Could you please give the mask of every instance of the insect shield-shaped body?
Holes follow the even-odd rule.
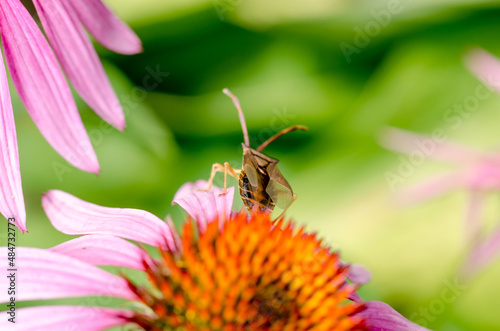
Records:
[[[277,167],[278,160],[270,157],[242,143],[243,149],[243,165],[239,177],[239,191],[243,202],[249,211],[256,209],[260,211],[264,211],[271,212],[277,204],[282,209],[286,209],[295,201],[295,196],[289,184],[279,171]]]
[[[227,186],[227,174],[228,174],[238,179],[240,196],[247,209],[251,212],[256,210],[260,211],[271,212],[275,206],[285,210],[292,204],[296,197],[287,181],[280,172],[277,167],[278,160],[270,157],[261,151],[272,142],[283,135],[292,131],[299,130],[307,130],[306,127],[298,125],[290,127],[279,132],[255,149],[250,147],[248,134],[244,117],[238,99],[228,90],[224,88],[223,92],[230,97],[231,97],[238,111],[244,137],[243,150],[243,162],[242,169],[233,169],[226,161],[224,165],[218,164],[213,164],[211,176],[208,183],[207,190],[210,190],[215,174],[220,171],[224,173],[224,185],[225,193]]]

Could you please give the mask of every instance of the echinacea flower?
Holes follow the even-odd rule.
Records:
[[[20,315],[15,324],[4,318],[0,320],[0,329],[50,331],[55,330],[94,331],[127,324],[137,330],[326,330],[373,330],[398,331],[428,330],[410,322],[383,302],[363,302],[356,293],[359,284],[347,282],[351,267],[340,262],[338,254],[329,250],[317,237],[282,221],[273,222],[268,214],[230,213],[234,188],[229,188],[227,194],[215,186],[210,193],[198,190],[206,186],[206,182],[200,181],[180,188],[176,201],[180,198],[190,214],[195,214],[195,225],[189,219],[183,227],[182,234],[177,234],[170,220],[165,222],[145,211],[97,206],[60,191],[50,191],[43,197],[42,204],[52,224],[63,233],[85,235],[47,250],[21,247],[17,249],[17,300],[35,300],[98,295],[116,297],[134,303],[129,307],[114,308],[83,306],[44,306],[21,308],[15,312]],[[111,265],[139,270],[147,274],[147,284],[138,284],[122,276],[117,276],[100,269],[97,265]],[[124,238],[156,247],[160,253],[158,259],[150,255]],[[0,286],[7,288],[8,278],[1,277]],[[0,296],[2,302],[9,302],[6,290]]]
[[[85,130],[67,82],[59,65],[61,65],[75,89],[95,112],[106,121],[118,129],[123,130],[125,126],[123,111],[84,27],[100,42],[106,47],[114,51],[126,54],[141,52],[141,42],[128,26],[123,23],[98,0],[34,0],[34,4],[52,48],[27,10],[19,0],[1,0],[0,5],[0,32],[3,51],[12,80],[21,100],[38,128],[44,137],[55,150],[71,164],[82,170],[95,173],[99,173],[99,164],[89,138]],[[0,211],[3,216],[15,219],[14,223],[22,232],[26,232],[26,218],[21,183],[15,126],[3,56],[0,54],[0,179]]]
[[[412,187],[398,190],[398,198],[406,203],[420,203],[427,200],[438,197],[454,190],[463,189],[469,191],[468,210],[465,217],[465,232],[467,236],[467,244],[472,250],[463,268],[469,277],[473,275],[479,270],[500,256],[500,226],[489,235],[485,236],[481,234],[483,220],[482,209],[487,193],[500,191],[500,152],[481,152],[465,146],[434,137],[421,135],[394,128],[386,129],[381,144],[388,149],[410,155],[407,162],[411,165],[411,155],[419,155],[420,160],[417,166],[422,163],[424,159],[429,159],[449,163],[455,167],[450,171],[442,173]]]

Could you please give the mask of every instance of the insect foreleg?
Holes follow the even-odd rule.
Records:
[[[239,179],[239,175],[241,171],[240,169],[233,169],[228,162],[225,162],[224,165],[217,163],[212,164],[212,169],[210,177],[207,184],[206,191],[210,191],[211,188],[213,183],[213,180],[217,172],[224,172],[224,195],[227,191],[227,176],[228,174],[237,179],[238,180]]]
[[[206,191],[210,191],[213,183],[213,180],[217,172],[221,172],[224,171],[224,167],[223,165],[218,163],[214,163],[212,166],[211,174],[206,187],[205,190]]]
[[[241,173],[241,169],[233,169],[228,162],[225,162],[224,165],[224,194],[226,193],[227,189],[227,174],[231,175],[233,177],[238,180],[239,180],[239,174]]]

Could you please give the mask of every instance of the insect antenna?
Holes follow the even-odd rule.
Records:
[[[306,131],[309,129],[305,126],[301,125],[297,125],[284,129],[277,133],[270,138],[259,146],[256,150],[260,152],[272,142],[276,140],[278,138],[288,133],[297,130],[301,130]]]
[[[234,95],[226,88],[223,88],[223,93],[230,97],[238,111],[240,121],[244,137],[244,142],[246,146],[250,147],[250,145],[248,133],[245,120],[239,101],[239,99]]]

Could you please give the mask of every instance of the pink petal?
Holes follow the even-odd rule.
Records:
[[[56,0],[33,0],[34,4],[47,36],[66,74],[78,93],[101,118],[122,131],[125,127],[125,120],[121,106],[113,90],[97,54],[92,44],[72,8],[66,1]]]
[[[142,44],[140,40],[134,32],[99,0],[69,0],[69,2],[85,27],[89,30],[90,34],[100,43],[107,48],[115,52],[123,54],[134,54],[142,52]]]
[[[348,299],[357,303],[363,303],[363,301],[357,292],[354,291],[350,293],[347,297]]]
[[[465,220],[465,230],[466,242],[467,244],[475,242],[479,237],[481,231],[482,221],[482,208],[484,200],[484,191],[478,190],[471,190],[470,194],[470,199],[469,204],[467,208]]]
[[[466,184],[469,188],[477,190],[496,190],[500,189],[500,162],[494,158],[485,158],[467,166],[463,171],[465,178]]]
[[[142,249],[131,243],[118,237],[106,235],[87,235],[65,242],[48,250],[68,256],[93,265],[103,265],[125,267],[140,270],[145,270],[143,261],[148,258],[147,254]]]
[[[169,228],[172,235],[174,244],[171,250],[174,251],[181,251],[182,249],[182,240],[179,234],[176,229],[176,227],[170,215],[167,215],[166,219],[165,217],[165,222]]]
[[[403,204],[412,204],[421,203],[443,195],[455,189],[465,187],[465,179],[462,175],[455,173],[449,174],[441,174],[427,180],[412,187],[401,190],[397,192],[397,199]]]
[[[367,308],[363,311],[361,313],[365,318],[370,331],[422,331],[429,330],[412,322],[411,322],[385,303],[377,301],[370,301],[366,303]]]
[[[494,232],[474,249],[470,256],[465,264],[465,271],[469,276],[473,275],[493,262],[500,257],[500,226]]]
[[[104,330],[114,326],[120,326],[128,323],[128,319],[132,317],[134,313],[128,310],[83,306],[57,306],[44,306],[21,308],[16,309],[17,316],[15,325],[6,319],[11,316],[6,315],[0,321],[0,329],[14,331],[49,331],[60,330],[83,331],[95,331]]]
[[[137,241],[165,249],[173,247],[173,241],[172,234],[166,223],[154,215],[145,211],[133,209],[115,208],[103,207],[84,201],[64,192],[56,190],[51,190],[42,197],[42,205],[49,219],[55,228],[64,233],[73,235],[90,234],[99,234],[116,236]]]
[[[363,266],[355,264],[351,264],[349,268],[349,271],[347,277],[351,282],[357,284],[357,285],[361,285],[365,284],[369,282],[371,278],[371,272]]]
[[[98,161],[82,122],[64,76],[48,43],[31,16],[19,0],[1,0],[0,5],[0,29],[4,51],[11,76],[17,91],[27,110],[44,137],[58,153],[75,166],[85,171],[99,173]]]
[[[234,194],[234,187],[229,187],[225,195],[223,189],[213,186],[209,192],[203,190],[207,187],[207,181],[199,180],[194,183],[189,182],[183,185],[175,194],[172,204],[178,204],[195,220],[202,231],[206,230],[206,224],[213,221],[218,218],[220,222],[229,218],[232,206]]]
[[[348,280],[358,286],[365,284],[369,282],[371,278],[371,272],[363,266],[355,264],[348,265],[349,268],[347,276]],[[363,301],[357,292],[354,291],[349,294],[348,299],[359,303],[363,303]],[[340,264],[345,265],[344,262]]]
[[[387,149],[411,155],[416,153],[420,157],[441,161],[462,163],[477,160],[485,155],[468,147],[434,138],[430,136],[426,136],[395,128],[388,127],[384,130],[381,136],[381,145]]]
[[[15,272],[15,281],[20,287],[16,294],[16,300],[20,301],[29,300],[35,300],[98,295],[109,296],[133,300],[138,299],[130,288],[126,280],[111,274],[99,268],[70,257],[43,249],[23,247],[16,247],[16,271],[7,270],[6,276],[0,278],[0,285],[7,289],[10,282],[9,275]],[[11,299],[6,290],[0,294],[0,302],[6,302]],[[7,247],[2,247],[3,251],[7,251]]]
[[[26,232],[26,214],[22,189],[20,172],[16,130],[8,84],[2,53],[0,51],[0,179],[0,211],[3,216],[8,219],[14,218],[12,221],[23,233]]]
[[[495,89],[498,92],[500,92],[500,61],[495,57],[489,53],[481,49],[474,49],[467,54],[466,59],[466,65],[472,73],[476,75],[483,82],[490,87]]]

